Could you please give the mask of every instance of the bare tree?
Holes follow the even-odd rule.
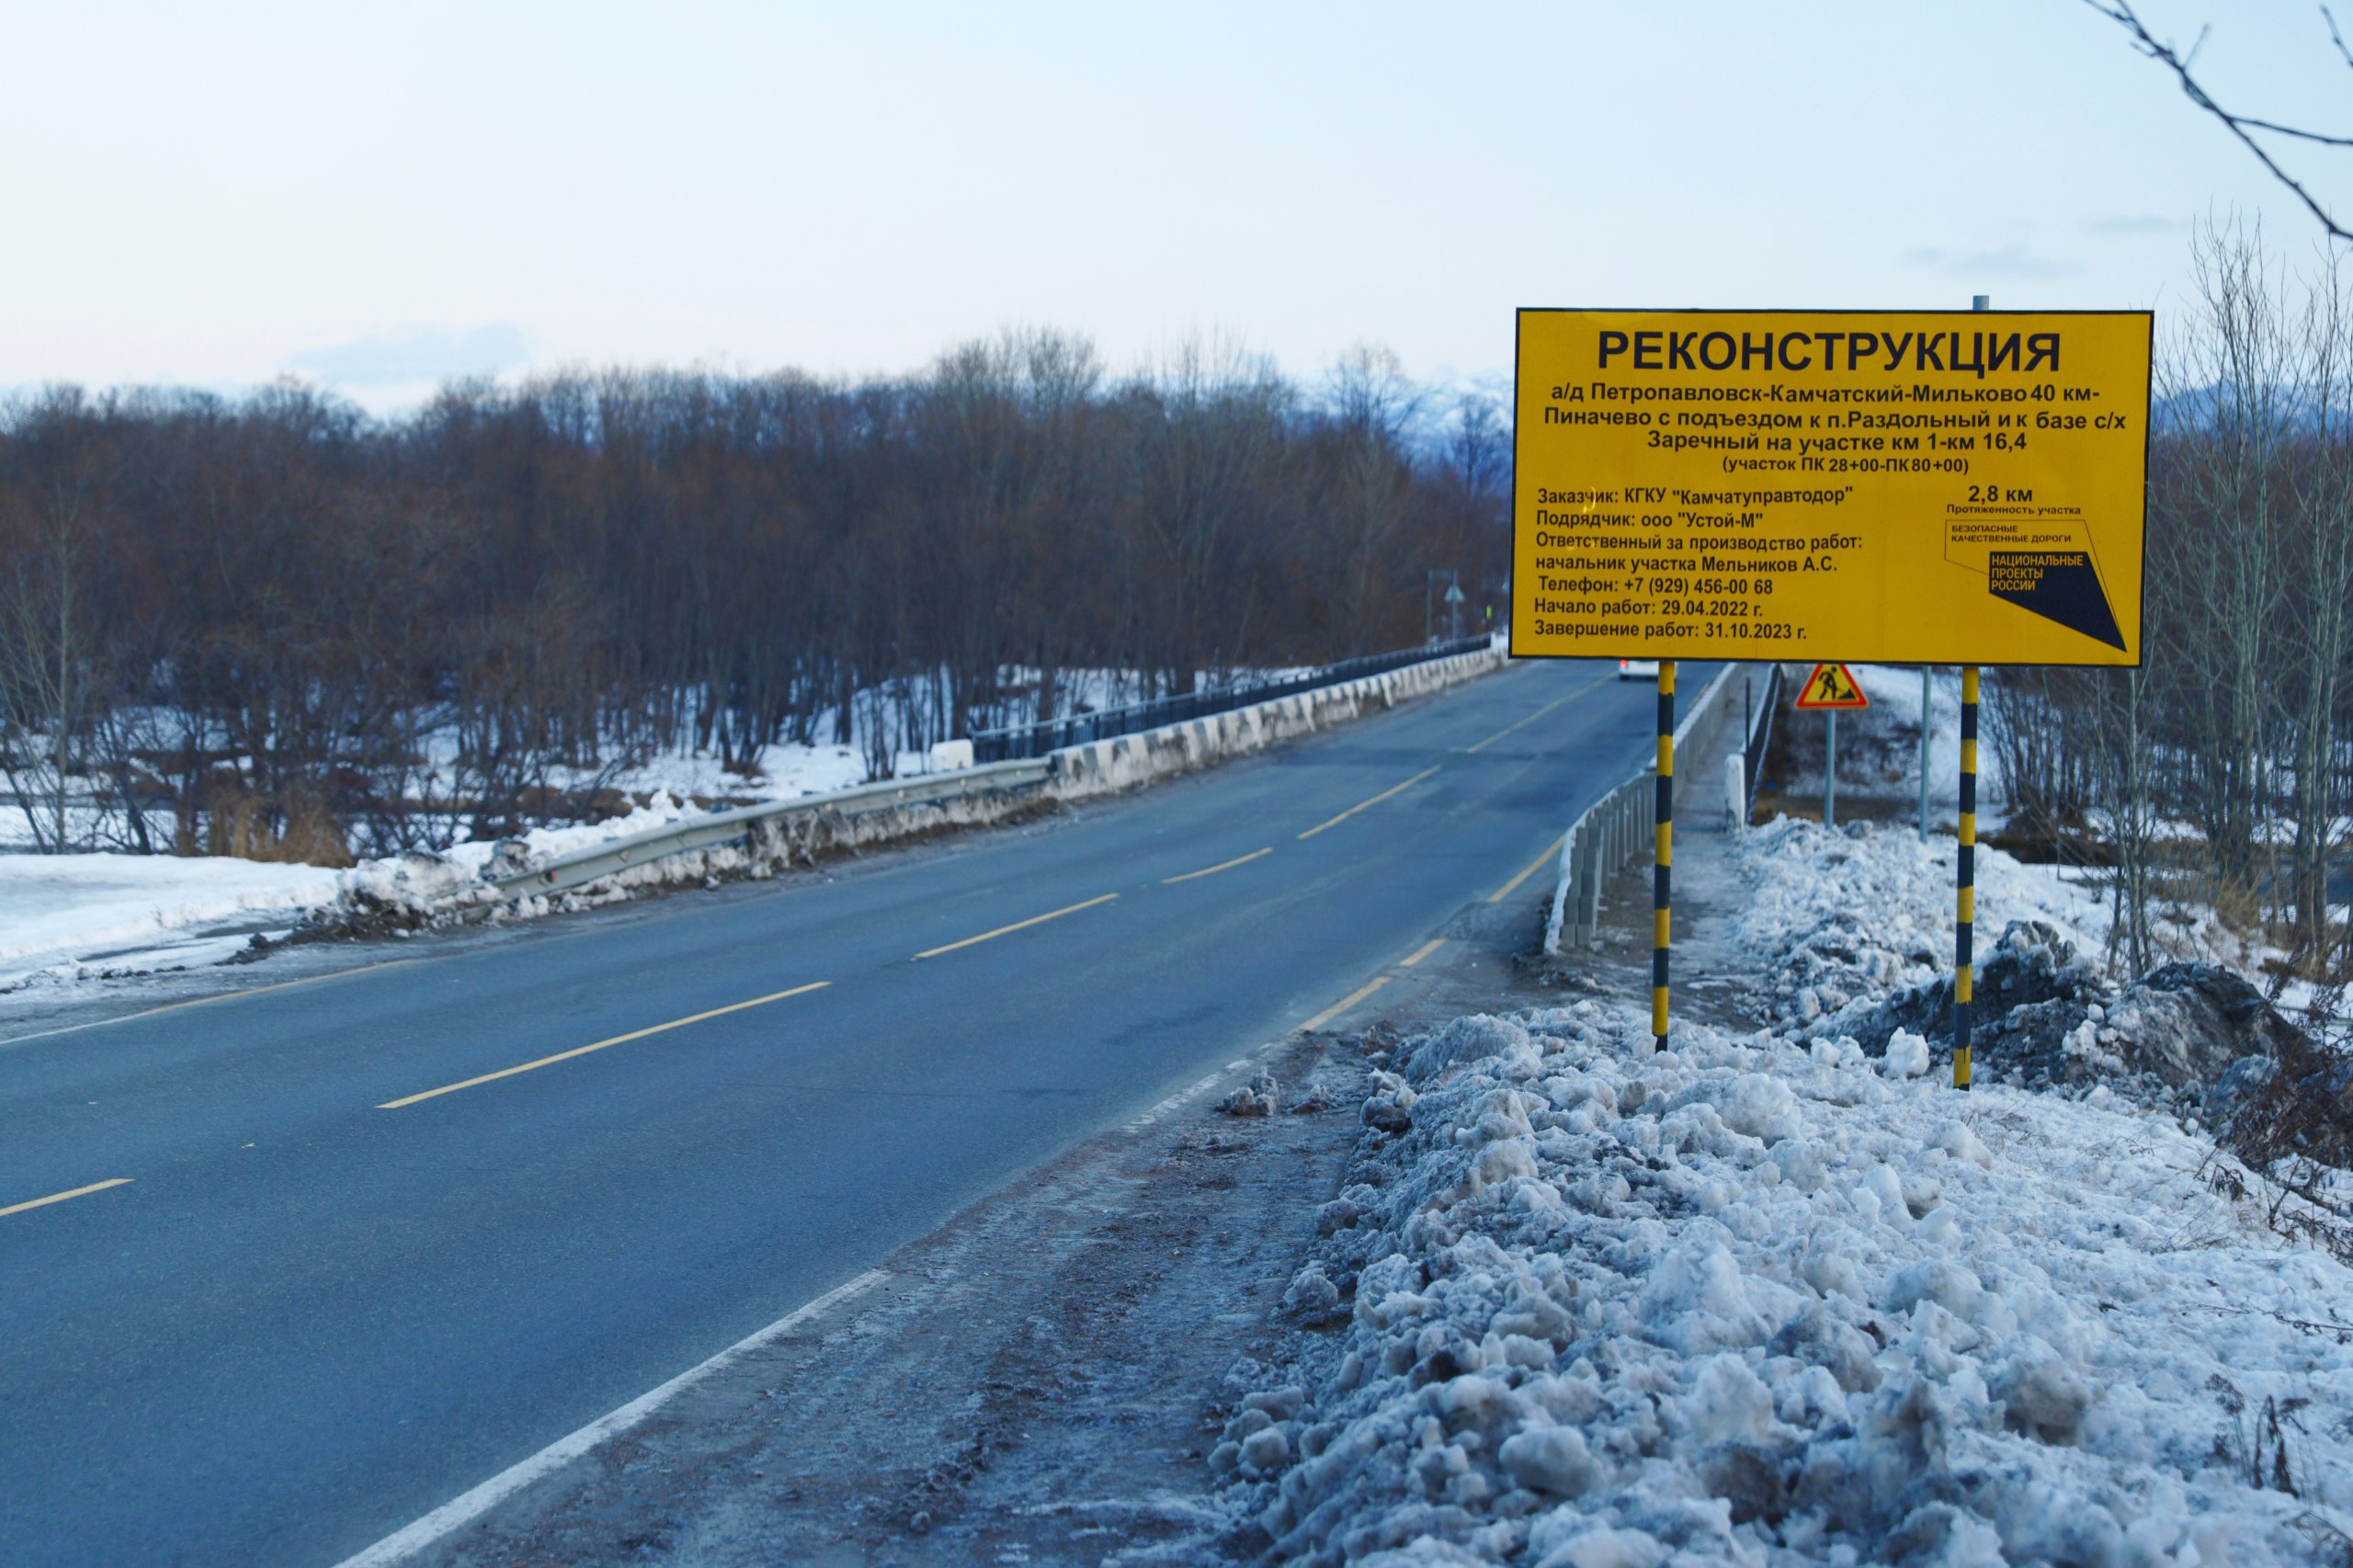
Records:
[[[2085,0],[2086,5],[2124,28],[2140,52],[2171,71],[2187,97],[2200,109],[2216,119],[2249,151],[2274,179],[2291,192],[2334,240],[2353,239],[2353,233],[2338,224],[2328,206],[2284,167],[2261,139],[2266,136],[2331,149],[2353,149],[2353,137],[2327,134],[2237,112],[2222,106],[2200,81],[2195,72],[2196,60],[2211,28],[2204,28],[2187,51],[2154,37],[2128,0]],[[2321,15],[2338,57],[2353,68],[2353,57],[2329,8],[2321,6]]]

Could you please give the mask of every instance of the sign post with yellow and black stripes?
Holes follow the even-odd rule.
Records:
[[[1653,986],[1653,1032],[1657,1049],[1665,1050],[1669,1026],[1671,898],[1676,661],[1661,660],[1657,675],[1657,776],[1655,783],[1654,921],[1652,970]]]
[[[1956,965],[1953,1009],[1954,1050],[1952,1068],[1954,1088],[1967,1092],[1972,1083],[1972,1013],[1973,998],[1973,877],[1978,730],[1979,670],[1973,665],[1962,670],[1958,809]]]

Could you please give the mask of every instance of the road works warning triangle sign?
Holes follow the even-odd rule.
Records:
[[[1821,663],[1814,666],[1794,704],[1800,710],[1868,709],[1869,700],[1847,668],[1841,663]]]

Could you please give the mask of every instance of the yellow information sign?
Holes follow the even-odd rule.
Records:
[[[2138,665],[2153,317],[2147,312],[1527,311],[1518,312],[1512,642],[1514,655],[1842,660],[1924,664]]]

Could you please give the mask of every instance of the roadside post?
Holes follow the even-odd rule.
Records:
[[[1837,710],[1834,709],[1825,714],[1824,826],[1828,828],[1836,828],[1836,731]]]
[[[1918,824],[1919,841],[1925,844],[1928,838],[1929,816],[1930,717],[1932,702],[1932,678],[1930,667],[1924,665],[1921,668],[1921,685],[1919,766]]]
[[[1972,1017],[1973,998],[1973,878],[1979,682],[1978,667],[1971,665],[1963,667],[1961,717],[1958,819],[1956,957],[1953,1012],[1954,1048],[1953,1086],[1966,1092],[1972,1085]]]
[[[1982,665],[2139,666],[2153,313],[2139,312],[1967,312],[1520,309],[1517,317],[1510,657],[1658,660],[1661,717],[1653,1035],[1667,1033],[1673,675],[1681,661],[1856,661],[1923,666],[1923,832],[1932,665],[1966,666],[1963,866],[1974,846],[1974,673]],[[1956,986],[1956,1078],[1968,1074],[1967,979]],[[1960,948],[1965,964],[1971,892],[1963,885]]]
[[[1824,710],[1826,723],[1824,823],[1826,827],[1836,827],[1836,722],[1840,710],[1869,708],[1869,699],[1843,663],[1826,662],[1815,665],[1793,706],[1802,710]]]
[[[1657,665],[1657,777],[1655,785],[1654,918],[1653,962],[1653,1032],[1657,1049],[1666,1048],[1669,1022],[1669,990],[1671,877],[1672,851],[1676,660],[1662,659]]]

